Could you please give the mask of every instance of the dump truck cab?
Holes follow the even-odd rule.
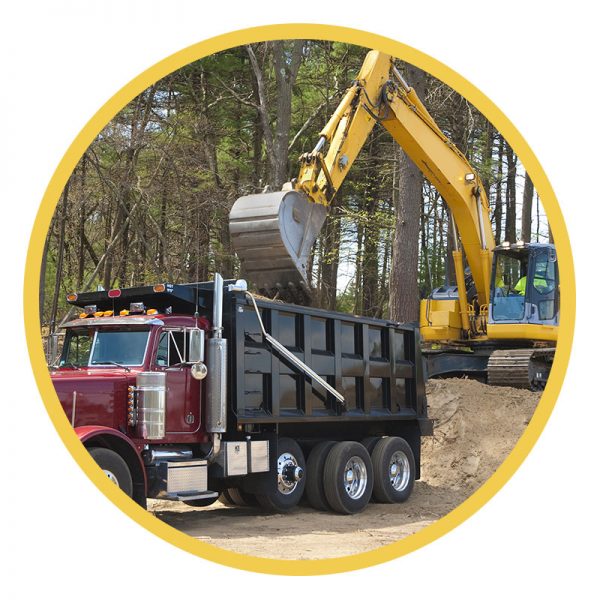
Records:
[[[148,314],[111,316],[110,311],[93,311],[97,314],[89,319],[83,316],[65,324],[65,343],[56,370],[52,376],[59,397],[74,427],[101,425],[124,431],[129,431],[134,423],[127,406],[128,389],[135,387],[139,373],[152,372],[164,374],[168,399],[165,421],[165,437],[168,442],[180,441],[191,442],[201,441],[205,434],[200,426],[200,382],[192,377],[191,366],[204,357],[204,337],[208,322],[184,315]]]

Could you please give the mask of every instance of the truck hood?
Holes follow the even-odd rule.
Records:
[[[75,427],[87,425],[102,425],[122,430],[126,425],[126,413],[127,387],[135,384],[135,372],[127,372],[123,369],[102,368],[88,369],[61,369],[51,374],[52,382],[62,406],[68,418]]]

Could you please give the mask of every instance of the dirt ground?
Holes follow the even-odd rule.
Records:
[[[371,503],[363,513],[349,516],[320,512],[302,505],[287,515],[266,514],[257,508],[230,507],[218,502],[207,508],[192,508],[178,502],[150,501],[149,508],[157,517],[179,530],[201,540],[232,551],[262,557],[288,559],[310,559],[338,557],[372,550],[410,535],[442,517],[462,502],[490,477],[515,445],[535,410],[540,394],[518,389],[492,387],[470,379],[431,380],[427,386],[429,414],[435,421],[434,438],[424,438],[422,454],[422,479],[416,483],[412,497],[404,504],[392,505]]]

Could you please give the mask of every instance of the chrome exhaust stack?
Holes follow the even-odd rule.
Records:
[[[213,300],[213,318],[212,337],[208,340],[207,355],[208,372],[207,377],[206,426],[207,432],[212,434],[213,448],[210,454],[210,460],[214,460],[214,457],[220,452],[221,438],[222,434],[226,432],[227,371],[227,341],[223,336],[223,277],[219,274],[215,274]]]
[[[260,289],[267,290],[298,287],[308,289],[309,285],[307,270],[311,249],[322,228],[327,215],[327,207],[310,201],[305,194],[291,189],[278,192],[252,195],[241,197],[234,203],[229,216],[229,225],[232,243],[240,261],[244,275]]]

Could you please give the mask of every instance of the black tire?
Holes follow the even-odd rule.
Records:
[[[362,440],[361,439],[361,444],[366,448],[370,455],[372,455],[373,450],[377,444],[382,438],[378,436],[370,436],[372,437],[367,437]]]
[[[324,488],[326,497],[329,504],[334,511],[344,514],[354,514],[363,510],[369,503],[373,487],[373,468],[370,455],[365,447],[357,442],[340,442],[333,447],[329,454],[325,463],[324,474]],[[352,467],[354,477],[352,481],[348,481],[347,476],[348,467]]]
[[[370,436],[361,440],[361,444],[366,448],[372,459],[372,454],[374,449],[377,444],[382,438],[379,436]],[[372,496],[370,501],[375,503],[375,498]]]
[[[372,454],[372,458],[374,473],[373,497],[379,502],[386,503],[398,503],[405,502],[411,494],[414,486],[416,469],[414,456],[411,447],[403,438],[395,437],[382,438],[376,446]]]
[[[220,501],[227,506],[235,506],[235,504],[229,494],[229,491],[230,490],[226,489],[221,492],[221,494],[219,498]]]
[[[218,499],[218,497],[212,497],[210,498],[206,498],[191,500],[183,501],[186,505],[197,508],[206,507],[211,505],[215,503]]]
[[[245,492],[238,488],[230,488],[227,490],[227,494],[233,505],[243,507],[253,506],[257,506],[258,503],[255,495],[250,493]]]
[[[131,473],[124,459],[118,453],[106,448],[97,447],[89,449],[89,453],[98,465],[115,484],[126,494],[131,498],[133,491],[133,485]]]
[[[308,502],[314,509],[322,511],[329,511],[331,508],[327,501],[324,488],[324,469],[325,463],[330,451],[337,443],[333,441],[324,441],[317,444],[311,451],[307,461],[306,470],[307,468],[306,476],[305,495]]]
[[[293,509],[299,502],[304,492],[306,481],[304,475],[306,471],[306,463],[300,446],[293,440],[289,438],[279,438],[277,446],[277,466],[275,487],[275,491],[264,494],[256,494],[259,503],[263,508],[271,512],[286,513]]]

